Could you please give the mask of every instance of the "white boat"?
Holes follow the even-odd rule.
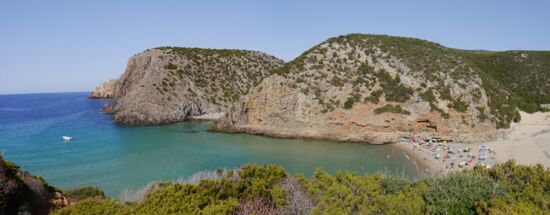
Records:
[[[62,139],[66,141],[69,141],[73,139],[73,137],[67,136],[62,136]]]

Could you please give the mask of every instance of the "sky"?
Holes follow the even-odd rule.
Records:
[[[506,50],[550,50],[550,1],[463,0],[459,1],[428,0],[406,1],[349,1],[299,0],[231,1],[181,1],[99,0],[91,1],[53,0],[49,1],[37,0],[20,1],[0,0],[0,94],[91,91],[101,82],[118,77],[124,72],[128,58],[146,49],[161,46],[171,46],[259,50],[287,61],[291,60],[313,46],[331,37],[352,33],[382,34],[420,38],[436,42],[448,47],[465,49]]]

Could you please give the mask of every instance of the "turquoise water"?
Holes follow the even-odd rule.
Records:
[[[111,116],[100,113],[101,108],[108,100],[90,100],[86,98],[87,93],[60,93],[51,94],[0,95],[0,148],[4,157],[17,163],[25,170],[33,174],[43,176],[50,184],[64,189],[90,185],[98,186],[105,191],[108,196],[115,197],[119,196],[123,190],[139,188],[154,180],[173,180],[191,175],[196,172],[208,169],[212,170],[225,167],[232,168],[245,163],[274,163],[284,166],[286,170],[308,176],[319,166],[332,173],[340,170],[348,170],[360,173],[380,171],[388,171],[411,176],[417,176],[416,167],[391,145],[379,146],[351,143],[341,143],[326,141],[279,139],[252,135],[215,133],[206,131],[212,122],[192,121],[163,126],[131,127],[113,125]],[[67,143],[62,140],[63,135],[74,136],[73,140]]]

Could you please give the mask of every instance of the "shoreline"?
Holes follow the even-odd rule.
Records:
[[[510,128],[486,132],[464,134],[459,136],[451,137],[455,142],[444,143],[442,142],[424,145],[419,141],[404,143],[399,141],[400,136],[416,137],[417,140],[424,140],[434,137],[445,137],[448,135],[427,133],[415,134],[395,132],[375,132],[366,139],[359,139],[351,137],[344,137],[329,135],[323,135],[306,131],[301,134],[295,133],[274,132],[267,129],[262,129],[247,127],[238,127],[212,126],[208,131],[227,133],[241,133],[253,135],[259,135],[276,138],[307,139],[313,139],[343,142],[356,142],[375,145],[384,144],[391,144],[403,152],[420,170],[419,174],[444,175],[450,172],[471,168],[476,165],[480,164],[489,168],[512,159],[519,164],[529,165],[540,164],[546,167],[550,167],[550,112],[537,112],[532,114],[520,112],[522,119],[519,123],[512,123]]]
[[[224,116],[226,114],[223,112],[218,112],[216,113],[209,113],[201,115],[193,116],[189,116],[189,119],[192,120],[217,120]]]
[[[399,143],[394,143],[393,145],[404,154],[408,159],[411,162],[416,166],[417,170],[417,171],[421,176],[426,174],[429,175],[435,175],[443,173],[443,170],[440,165],[438,165],[428,161],[429,157],[425,154],[423,154],[410,148],[403,144]]]
[[[418,163],[423,168],[423,172],[434,175],[443,174],[447,174],[453,171],[471,168],[477,164],[481,164],[488,165],[489,168],[495,165],[504,163],[510,160],[515,160],[517,164],[530,165],[535,165],[540,164],[550,169],[550,113],[539,112],[530,114],[521,111],[522,121],[518,123],[513,123],[510,128],[503,130],[502,136],[490,141],[482,141],[470,143],[454,143],[442,144],[432,147],[419,146],[416,142],[406,143],[397,142],[393,145],[403,150],[411,159],[411,162]],[[435,147],[442,148],[449,147],[454,150],[459,149],[471,148],[471,152],[467,152],[476,158],[465,156],[465,153],[454,153],[447,159],[442,159],[446,152],[434,151]],[[462,162],[471,160],[472,165],[456,168],[456,162]],[[484,160],[479,160],[479,149],[487,149],[488,151]],[[441,158],[436,159],[434,154],[440,154]],[[455,163],[454,167],[449,166],[451,162]]]

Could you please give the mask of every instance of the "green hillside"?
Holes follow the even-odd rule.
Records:
[[[515,51],[493,52],[470,52],[464,51],[463,54],[485,72],[494,80],[499,82],[499,86],[507,90],[513,94],[513,98],[520,108],[527,112],[534,112],[541,109],[539,104],[550,104],[550,51]]]
[[[420,98],[431,103],[432,111],[440,113],[446,119],[450,116],[440,105],[447,103],[446,107],[464,113],[470,108],[477,108],[477,118],[482,121],[487,119],[494,123],[497,128],[506,128],[514,120],[519,120],[519,114],[517,108],[519,101],[509,99],[511,95],[510,90],[500,85],[507,85],[508,81],[495,78],[492,72],[487,72],[488,68],[480,63],[481,58],[477,58],[478,54],[449,48],[436,43],[420,39],[382,35],[350,34],[329,39],[305,52],[294,60],[277,70],[277,73],[295,81],[292,85],[299,88],[307,94],[315,94],[320,104],[325,105],[325,111],[329,112],[341,107],[348,109],[358,102],[377,103],[381,95],[386,101],[402,103],[414,98]],[[347,83],[353,84],[353,92],[348,95],[347,99],[327,98],[323,96],[323,90],[318,88],[325,82],[341,88]],[[386,64],[397,71],[397,76],[393,79],[384,69],[374,69],[375,65]],[[406,85],[401,80],[403,76],[413,79],[421,84],[413,86]],[[481,100],[483,89],[487,95],[487,108]],[[487,52],[478,52],[481,56]],[[379,90],[374,90],[376,86],[380,86]]]

